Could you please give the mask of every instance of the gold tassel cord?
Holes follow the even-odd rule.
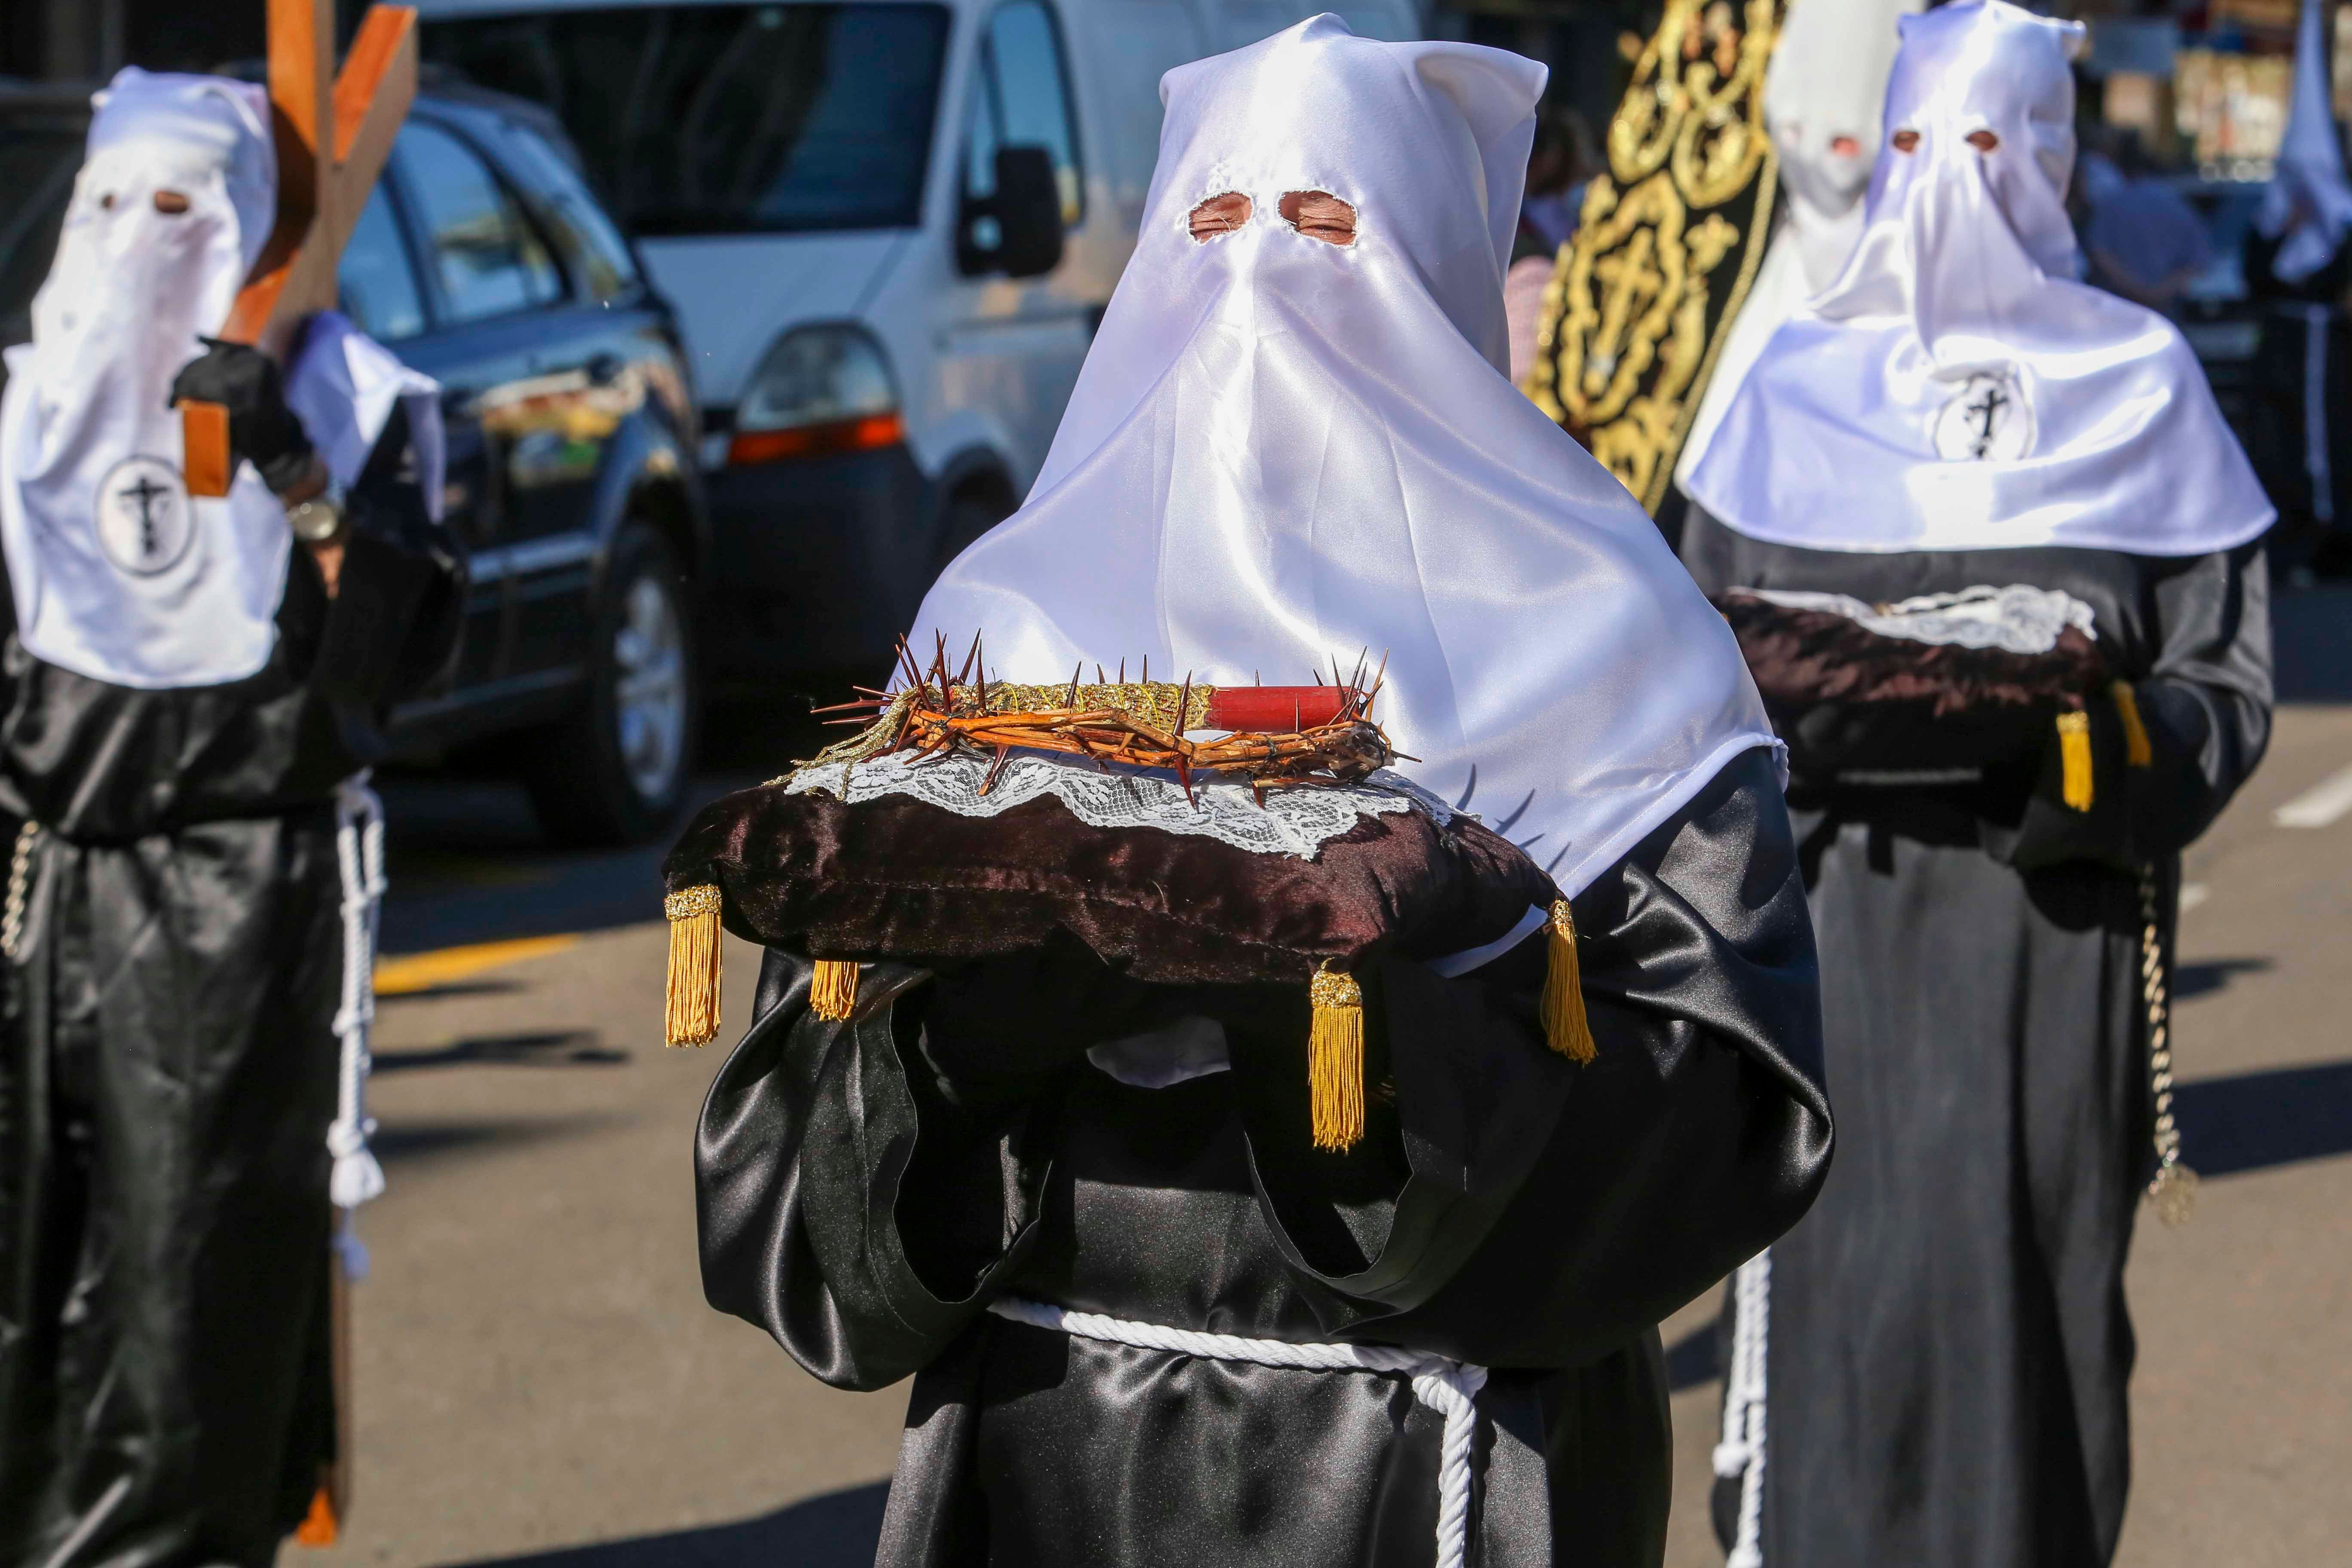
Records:
[[[811,991],[811,1010],[818,1017],[834,1021],[845,1021],[851,1016],[856,1004],[859,971],[856,961],[816,960]]]
[[[1590,1063],[1598,1054],[1583,1003],[1572,911],[1568,900],[1558,900],[1550,906],[1548,940],[1549,966],[1541,1000],[1542,1017],[1547,1039],[1552,1049],[1579,1064]]]
[[[2065,805],[2075,811],[2089,812],[2094,803],[2093,761],[2088,715],[2083,711],[2063,712],[2056,719],[2061,752],[2062,773],[2062,796]]]
[[[2124,731],[2127,765],[2137,768],[2149,768],[2153,762],[2152,745],[2137,703],[2135,689],[2130,682],[2117,679],[2112,684],[2111,694]]]
[[[670,932],[666,994],[666,1042],[669,1047],[702,1046],[718,1035],[720,1020],[721,970],[720,890],[716,885],[705,884],[669,894],[664,902]]]
[[[1313,1142],[1318,1149],[1346,1151],[1360,1141],[1364,1131],[1364,1063],[1362,990],[1352,975],[1323,970],[1310,980],[1311,1021],[1309,1074]]]

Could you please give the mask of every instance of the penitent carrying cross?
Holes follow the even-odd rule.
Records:
[[[310,313],[336,305],[338,262],[414,97],[416,77],[415,10],[406,6],[374,5],[366,13],[339,76],[333,68],[335,0],[268,0],[268,77],[278,168],[278,210],[272,233],[218,335],[284,356],[293,327]],[[227,495],[234,474],[226,409],[216,404],[182,403],[185,487],[193,496]]]

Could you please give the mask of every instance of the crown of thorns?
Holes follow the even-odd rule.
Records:
[[[993,755],[980,793],[985,795],[1013,752],[1024,749],[1078,755],[1108,770],[1111,764],[1172,770],[1190,796],[1192,773],[1206,771],[1244,778],[1262,799],[1268,789],[1349,784],[1402,757],[1370,714],[1383,680],[1385,662],[1368,676],[1364,658],[1344,678],[1335,660],[1331,679],[1303,687],[1215,687],[1186,678],[1180,683],[1152,682],[1146,661],[1139,680],[1128,682],[1123,661],[1115,679],[1097,665],[1094,683],[1083,682],[1083,661],[1065,684],[1045,686],[993,680],[987,676],[982,639],[977,634],[961,668],[951,674],[943,637],[928,668],[920,666],[903,638],[898,645],[900,684],[896,692],[856,687],[857,698],[816,711],[837,716],[827,722],[864,726],[856,737],[825,749],[803,767],[845,766],[902,751],[926,755]],[[1223,732],[1197,742],[1187,735],[1197,729]]]

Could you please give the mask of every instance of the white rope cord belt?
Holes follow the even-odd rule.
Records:
[[[1733,1342],[1723,1406],[1722,1437],[1713,1453],[1713,1469],[1718,1479],[1740,1478],[1741,1485],[1735,1539],[1727,1559],[1727,1568],[1762,1568],[1761,1531],[1762,1486],[1768,1457],[1766,1430],[1770,1262],[1769,1249],[1739,1267],[1732,1279]]]
[[[1443,1416],[1436,1568],[1465,1568],[1475,1470],[1477,1414],[1473,1401],[1488,1376],[1485,1367],[1393,1347],[1334,1343],[1298,1343],[1165,1327],[1016,1299],[992,1300],[989,1310],[1011,1321],[1092,1340],[1211,1360],[1300,1370],[1363,1372],[1408,1377],[1417,1400]]]
[[[383,810],[363,771],[339,784],[335,802],[343,944],[341,997],[332,1027],[340,1044],[337,1115],[328,1130],[327,1143],[332,1157],[330,1185],[331,1201],[344,1213],[334,1241],[347,1279],[358,1279],[366,1274],[367,1258],[352,1222],[351,1212],[384,1191],[384,1176],[369,1143],[377,1123],[366,1114],[365,1089],[372,1065],[371,1037],[374,1010],[373,972],[383,898],[385,889]]]

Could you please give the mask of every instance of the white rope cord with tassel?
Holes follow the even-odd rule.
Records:
[[[1740,1478],[1741,1488],[1736,1535],[1725,1568],[1761,1568],[1762,1485],[1767,1458],[1766,1435],[1767,1355],[1769,1347],[1769,1250],[1746,1262],[1735,1272],[1732,1292],[1734,1317],[1733,1342],[1724,1398],[1722,1438],[1713,1452],[1713,1471],[1718,1479]]]
[[[330,1184],[331,1202],[345,1212],[335,1243],[347,1278],[356,1280],[365,1277],[368,1257],[353,1228],[350,1211],[383,1194],[383,1173],[369,1144],[376,1124],[365,1112],[365,1089],[372,1063],[370,1038],[374,1011],[373,973],[382,900],[385,889],[383,808],[363,771],[338,785],[336,796],[336,846],[341,881],[343,957],[341,996],[332,1028],[341,1044],[337,1113],[326,1137],[333,1161]]]
[[[1443,1416],[1436,1568],[1465,1568],[1472,1507],[1477,1421],[1475,1397],[1488,1377],[1485,1367],[1393,1347],[1337,1343],[1298,1343],[1165,1327],[1006,1297],[990,1303],[992,1313],[1020,1323],[1093,1340],[1212,1360],[1315,1371],[1349,1371],[1406,1376],[1418,1400]]]

